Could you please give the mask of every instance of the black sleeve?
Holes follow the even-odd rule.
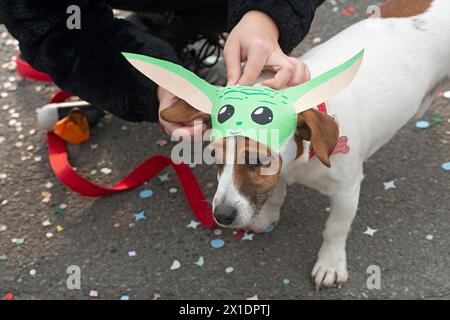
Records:
[[[315,10],[326,0],[230,0],[228,11],[228,26],[230,30],[239,22],[243,15],[249,11],[254,10],[262,11],[271,17],[279,28],[279,43],[281,48],[286,54],[291,52],[307,34],[313,21]]]
[[[93,0],[0,0],[0,18],[14,37],[18,39],[22,57],[35,68],[50,75],[59,87],[78,96],[82,99],[102,108],[121,118],[131,121],[158,121],[158,101],[156,95],[156,85],[131,66],[120,53],[124,51],[148,55],[179,63],[172,47],[164,41],[143,32],[131,23],[122,19],[113,18],[112,8],[105,1]],[[78,5],[81,10],[81,29],[69,30],[66,25],[67,18],[71,15],[66,12],[68,5]]]

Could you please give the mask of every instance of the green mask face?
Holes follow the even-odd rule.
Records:
[[[268,87],[260,86],[237,86],[217,87],[208,83],[191,72],[178,65],[162,60],[142,55],[127,53],[122,53],[132,65],[149,78],[163,88],[184,100],[197,109],[211,115],[212,132],[211,137],[212,141],[231,136],[244,136],[266,145],[275,151],[279,151],[282,146],[295,132],[297,120],[297,114],[314,107],[329,99],[347,86],[352,80],[356,74],[362,61],[364,51],[361,51],[348,61],[303,84],[282,90],[274,90]]]

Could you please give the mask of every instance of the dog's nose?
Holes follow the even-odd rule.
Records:
[[[236,209],[234,207],[226,206],[219,206],[215,208],[214,212],[214,216],[216,220],[219,224],[225,225],[229,225],[232,224],[236,217],[237,213]]]

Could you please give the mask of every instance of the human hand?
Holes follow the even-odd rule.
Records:
[[[277,27],[271,18],[263,12],[257,11],[249,11],[242,17],[240,21],[233,29],[230,33],[225,44],[224,51],[224,57],[226,62],[227,68],[228,85],[253,85],[259,76],[262,70],[268,70],[274,72],[274,77],[261,83],[274,89],[280,89],[300,84],[310,79],[310,73],[306,64],[298,59],[286,55],[279,46],[278,39],[279,35]],[[246,62],[243,73],[241,69],[241,62]]]
[[[158,86],[157,92],[157,96],[159,100],[159,108],[158,112],[159,116],[159,121],[165,132],[173,136],[185,136],[187,135],[193,137],[197,135],[201,134],[207,130],[207,125],[198,121],[188,121],[185,123],[180,124],[166,121],[161,118],[161,112],[166,109],[174,105],[174,104],[180,99],[168,91]]]

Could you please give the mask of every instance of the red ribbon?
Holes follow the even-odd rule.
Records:
[[[94,184],[77,173],[69,163],[68,156],[64,140],[49,131],[47,135],[48,142],[49,158],[50,164],[57,178],[70,189],[84,196],[97,197],[107,195],[113,193],[132,189],[151,179],[166,167],[171,166],[175,171],[183,189],[189,204],[194,213],[203,226],[207,228],[212,228],[215,224],[211,210],[206,200],[195,176],[190,168],[184,163],[178,164],[173,162],[172,159],[161,155],[156,155],[149,158],[139,165],[121,181],[111,187],[103,187]],[[25,78],[29,78],[33,80],[51,82],[51,78],[47,75],[37,71],[24,61],[20,59],[19,53],[17,59],[18,72]],[[51,98],[50,103],[55,103],[62,102],[69,98],[71,94],[64,91],[60,91]]]

